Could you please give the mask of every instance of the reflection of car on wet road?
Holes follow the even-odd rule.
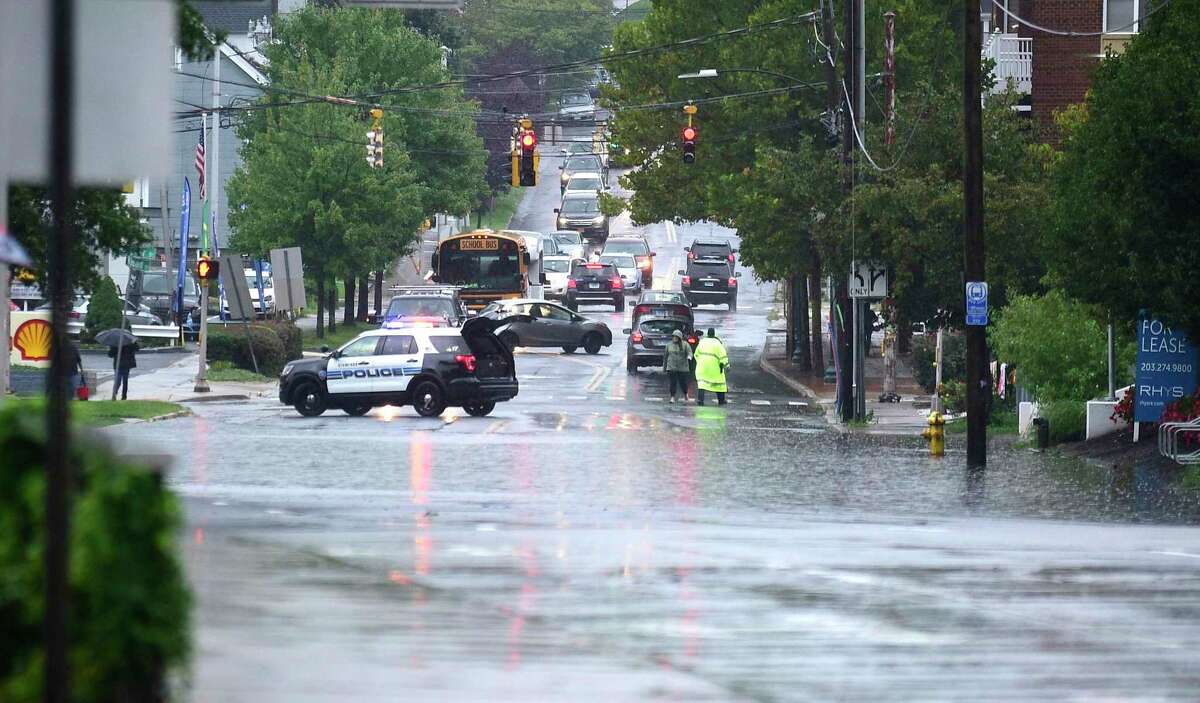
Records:
[[[739,273],[734,273],[729,262],[720,260],[704,261],[690,261],[686,270],[680,270],[682,291],[692,305],[709,304],[727,304],[729,310],[736,310]]]
[[[590,354],[597,354],[603,347],[612,346],[612,331],[602,322],[590,320],[557,304],[540,300],[521,299],[495,302],[479,314],[497,321],[496,334],[509,350],[517,346],[528,347],[560,347],[568,354],[581,347]]]
[[[427,417],[439,416],[448,406],[464,408],[470,415],[481,416],[491,413],[497,402],[510,400],[517,395],[518,386],[512,354],[493,333],[498,324],[492,319],[472,318],[460,328],[409,327],[367,331],[324,357],[289,362],[281,372],[279,396],[281,403],[294,406],[301,415],[320,416],[327,408],[336,407],[353,416],[365,415],[371,408],[386,405],[412,405],[418,414]]]
[[[610,264],[573,262],[568,278],[566,292],[564,299],[566,306],[573,311],[581,304],[612,304],[617,312],[622,312],[625,308],[624,286],[616,267]]]

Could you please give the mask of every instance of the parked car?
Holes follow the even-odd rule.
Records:
[[[279,402],[294,406],[302,416],[319,416],[331,407],[339,407],[352,416],[363,416],[374,407],[389,405],[412,405],[420,416],[438,417],[447,407],[461,407],[472,416],[487,416],[498,402],[510,400],[519,392],[512,352],[493,334],[499,323],[493,319],[473,318],[459,328],[406,327],[366,331],[336,350],[318,358],[306,358],[288,363],[282,370],[279,383]]]
[[[613,264],[621,278],[626,295],[633,295],[640,294],[642,287],[642,276],[636,260],[632,254],[620,253],[603,253],[598,259],[600,264]]]
[[[558,256],[546,257],[543,261],[543,271],[546,280],[543,291],[546,298],[560,299],[564,296],[572,262],[579,259],[568,256]]]
[[[602,264],[597,262],[587,263],[577,261],[573,263],[569,274],[564,302],[570,310],[575,311],[580,304],[612,304],[617,312],[623,312],[625,307],[624,285],[617,270],[612,264]]]
[[[149,325],[160,326],[164,324],[163,320],[153,313],[149,307],[143,304],[137,305],[128,301],[123,298],[119,298],[123,305],[125,322],[130,325]],[[90,304],[90,296],[78,295],[72,300],[72,309],[69,313],[68,328],[72,334],[78,333],[84,324]],[[50,303],[46,302],[34,309],[43,312],[48,312],[52,309]]]
[[[559,250],[560,255],[581,259],[585,258],[585,249],[582,236],[577,230],[559,230],[554,232],[550,235],[554,240]]]
[[[411,286],[392,288],[393,295],[383,316],[382,326],[386,328],[395,328],[416,326],[445,327],[458,327],[468,318],[466,308],[459,296],[457,288],[450,286]]]
[[[650,250],[649,245],[643,237],[634,236],[632,237],[620,237],[607,240],[602,253],[607,254],[627,253],[633,255],[641,272],[641,281],[643,286],[652,286],[653,272],[653,262],[656,252]]]
[[[738,281],[740,274],[732,271],[732,266],[728,261],[712,260],[710,261],[690,261],[686,270],[680,270],[681,280],[681,289],[692,305],[707,304],[727,304],[729,310],[736,310],[737,303]]]
[[[577,173],[605,173],[602,158],[598,155],[588,153],[568,157],[560,168],[560,192],[565,191],[567,184],[572,176]]]
[[[592,141],[577,140],[569,142],[564,147],[560,149],[560,153],[564,155],[587,154],[594,154],[594,147]]]
[[[590,241],[603,244],[607,240],[609,233],[609,220],[600,210],[598,198],[595,194],[573,193],[564,197],[559,207],[554,210],[557,215],[557,227],[561,230],[574,230]]]
[[[612,346],[612,331],[602,322],[594,321],[552,302],[528,299],[499,300],[491,304],[481,312],[479,316],[501,321],[495,332],[500,340],[510,349],[517,347],[561,347],[565,353],[572,353],[581,346],[588,354],[597,354],[603,347]]]
[[[132,283],[129,295],[130,302],[136,305],[145,305],[157,317],[170,324],[175,322],[172,303],[176,294],[177,276],[176,271],[165,269],[154,269],[144,272],[135,270],[130,273]],[[199,324],[200,286],[190,272],[185,274],[185,280],[183,296],[183,307],[186,319],[194,325]]]
[[[596,106],[593,98],[588,92],[569,92],[563,94],[559,99],[558,118],[564,120],[595,120]]]

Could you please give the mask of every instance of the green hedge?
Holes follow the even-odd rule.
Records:
[[[914,342],[912,360],[914,379],[929,394],[935,393],[936,336],[923,336]],[[943,383],[958,382],[966,382],[966,371],[965,337],[962,335],[943,333]]]
[[[74,703],[164,700],[167,673],[184,664],[189,650],[190,597],[174,544],[180,523],[180,507],[157,473],[123,461],[101,445],[83,441],[74,444],[70,464],[75,467],[70,540],[70,652]],[[43,659],[40,628],[44,604],[43,562],[44,538],[44,454],[45,440],[43,406],[21,403],[0,410],[0,610],[0,701],[22,703],[41,700]]]
[[[269,321],[257,324],[273,330],[279,337],[283,345],[285,354],[285,361],[300,359],[303,354],[303,331],[292,322],[284,320],[278,321]]]
[[[116,285],[111,278],[104,276],[100,280],[90,298],[87,312],[84,319],[84,326],[83,339],[88,340],[93,339],[97,333],[122,326],[122,306]]]
[[[271,328],[257,324],[249,327],[249,334],[253,350],[253,358],[246,340],[247,328],[241,325],[235,325],[219,330],[210,330],[207,345],[207,360],[212,361],[228,361],[238,368],[254,370],[256,360],[259,373],[265,375],[278,375],[287,360],[287,354],[280,336]]]
[[[1043,406],[1039,411],[1040,416],[1048,421],[1049,439],[1052,444],[1080,441],[1084,439],[1086,428],[1086,403],[1079,401],[1053,401]]]

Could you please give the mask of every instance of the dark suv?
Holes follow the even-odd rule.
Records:
[[[731,264],[726,261],[714,260],[697,260],[688,262],[688,269],[678,271],[682,278],[680,287],[691,305],[727,303],[729,311],[736,310],[739,273],[733,272]]]
[[[623,312],[625,307],[625,292],[621,278],[615,266],[611,264],[576,262],[572,266],[568,277],[564,302],[570,310],[577,311],[579,304],[612,304],[617,312]]]
[[[412,286],[392,289],[393,296],[383,317],[382,326],[388,328],[411,326],[460,326],[467,317],[466,308],[460,299],[456,288],[440,286]]]
[[[145,272],[135,270],[130,272],[131,280],[129,302],[135,305],[145,305],[156,316],[169,324],[173,324],[177,321],[172,309],[177,287],[177,271],[162,269],[153,269]],[[185,276],[183,295],[184,324],[199,324],[200,286],[189,271]]]
[[[738,251],[732,248],[731,244],[725,240],[702,240],[698,239],[693,241],[692,245],[684,248],[688,253],[688,261],[727,261],[732,268],[735,263],[735,255]]]
[[[603,244],[609,236],[609,219],[601,212],[598,197],[595,193],[573,192],[567,194],[561,202],[560,207],[555,209],[557,230],[572,230],[577,232],[590,242]]]

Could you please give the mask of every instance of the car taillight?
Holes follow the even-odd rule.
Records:
[[[614,289],[623,287],[622,279],[618,276],[612,278],[612,286]]]
[[[573,289],[577,288],[577,284],[576,280],[572,279],[568,279],[567,283],[567,287],[571,289]]]
[[[695,258],[695,253],[690,251],[688,253],[688,260],[694,260]]]
[[[682,285],[687,286],[689,286],[691,282],[690,276],[685,274],[682,278]]]
[[[476,357],[473,355],[456,355],[455,360],[466,372],[473,373],[476,369]]]
[[[687,340],[689,344],[694,346],[698,344],[698,340],[695,336],[690,336]]]
[[[635,331],[631,336],[631,341],[634,343],[642,343],[644,336],[640,331]]]
[[[70,311],[68,315],[70,319],[79,319],[81,316],[79,312],[75,311]]]
[[[732,287],[737,285],[737,281],[734,277],[730,277],[728,280],[728,285]]]
[[[728,261],[732,263],[735,261],[735,256],[731,252],[728,256]]]

